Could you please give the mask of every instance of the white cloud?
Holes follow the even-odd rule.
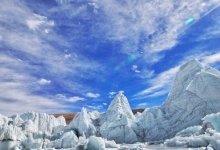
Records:
[[[59,4],[68,4],[73,0],[54,0]]]
[[[163,51],[171,48],[178,43],[177,37],[184,32],[184,30],[190,26],[185,24],[185,22],[188,18],[193,17],[193,14],[199,14],[201,18],[209,13],[215,6],[219,4],[217,0],[213,0],[207,1],[205,5],[202,0],[197,0],[192,2],[191,0],[167,1],[151,1],[147,0],[141,1],[137,0],[120,2],[116,0],[109,1],[107,0],[99,1],[96,2],[100,9],[105,12],[106,18],[109,19],[105,21],[105,25],[99,26],[102,27],[108,28],[107,37],[113,40],[125,41],[124,46],[124,50],[123,52],[128,54],[135,53],[138,48],[140,39],[145,42],[143,45],[145,52],[152,53]],[[106,25],[106,21],[110,25],[108,26]],[[191,23],[195,23],[197,20],[196,21]]]
[[[37,82],[41,85],[51,84],[50,83],[52,82],[49,80],[47,80],[43,78],[42,78]]]
[[[89,92],[88,94],[87,92],[85,96],[88,97],[93,98],[97,98],[101,95],[97,93],[93,93]]]
[[[118,92],[109,92],[108,98],[114,98],[117,93]]]
[[[166,90],[166,87],[165,90],[162,89],[158,91],[152,93],[147,96],[148,97],[156,97],[161,96],[168,93],[170,91]],[[171,88],[171,85],[167,85],[170,86]]]
[[[70,97],[68,100],[68,101],[72,102],[83,101],[87,99],[81,97],[75,96],[74,97]]]
[[[143,69],[139,72],[141,73],[135,74],[135,75],[140,78],[144,79],[153,77],[154,75],[154,70]]]
[[[52,98],[49,98],[45,96],[40,96],[32,93],[32,91],[35,91],[37,79],[36,78],[29,75],[25,68],[26,64],[23,63],[25,62],[20,61],[16,58],[11,57],[3,54],[0,54],[0,64],[2,64],[0,68],[0,104],[1,102],[0,109],[0,113],[9,116],[15,114],[20,114],[29,111],[33,111],[50,113],[59,112],[62,110],[66,109],[70,106],[67,106],[55,101],[54,102]]]
[[[107,106],[107,103],[103,103],[104,106]]]
[[[40,26],[46,26],[44,27],[54,26],[54,21],[52,20],[48,20],[47,17],[36,14],[34,14],[31,19],[26,20],[27,26],[30,28],[28,29],[34,30],[38,30]],[[48,33],[49,31],[49,29],[45,29],[45,32]]]
[[[65,38],[57,34],[52,28],[56,23],[52,20],[48,20],[49,16],[44,16],[39,14],[33,13],[33,10],[23,1],[16,0],[10,1],[6,0],[2,0],[0,4],[0,15],[1,13],[0,22],[5,25],[0,26],[0,33],[2,45],[1,44],[0,62],[1,66],[0,67],[0,91],[4,91],[6,93],[0,92],[0,113],[9,114],[23,113],[25,111],[43,111],[47,113],[53,110],[58,112],[67,108],[69,108],[69,106],[62,103],[62,101],[57,102],[58,98],[56,96],[50,95],[48,91],[41,93],[47,93],[49,94],[40,96],[32,93],[40,93],[43,87],[35,84],[37,83],[41,85],[52,83],[47,79],[37,79],[35,74],[40,75],[46,73],[59,78],[59,84],[62,89],[69,91],[75,91],[83,94],[85,88],[76,80],[74,80],[79,74],[86,75],[87,78],[97,76],[97,68],[102,68],[102,64],[99,64],[79,54],[77,55],[81,58],[76,63],[71,60],[73,59],[64,59],[65,53],[60,51],[60,47],[64,47],[69,46],[65,40]],[[85,100],[85,98],[74,96],[72,97],[65,97],[65,100],[75,102],[81,100]],[[71,79],[63,78],[69,75],[71,73]],[[77,57],[76,53],[71,53],[72,57]],[[57,47],[52,43],[61,44]],[[92,89],[89,85],[86,89]],[[43,34],[45,33],[54,33],[52,34]],[[7,52],[10,48],[10,54]],[[96,98],[99,95],[95,94]],[[18,108],[15,108],[19,106],[23,106]],[[27,30],[28,27],[31,30]],[[50,15],[49,11],[48,15]]]
[[[148,104],[149,103],[144,102],[146,103],[141,103],[137,105],[139,108],[146,108]]]
[[[67,97],[63,94],[56,94],[56,97],[61,100],[65,100],[66,98]]]
[[[95,110],[99,110],[103,108],[103,106],[102,105],[98,105],[94,106],[91,105],[87,106],[89,109]]]
[[[109,95],[113,95],[117,94],[117,92],[109,92]]]
[[[65,56],[64,56],[66,59],[71,57],[71,54],[65,54]]]
[[[66,97],[66,95],[62,94],[57,94],[56,97],[58,100],[63,101],[69,102],[73,102],[73,103],[78,101],[82,101],[87,100],[85,98],[77,96],[70,97]]]
[[[207,56],[204,56],[202,59],[202,64],[204,64],[206,66],[219,62],[220,62],[220,53],[215,53],[215,54]]]
[[[19,114],[24,113],[28,111],[35,111],[40,112],[53,113],[57,112],[61,109],[65,109],[69,107],[57,102],[55,102],[51,99],[41,96],[31,94],[21,83],[16,83],[10,82],[12,83],[6,82],[1,82],[0,89],[1,112],[1,113],[8,116],[15,114]]]
[[[137,65],[133,65],[132,68],[132,70],[136,70],[138,68]]]
[[[137,65],[133,65],[131,69],[133,69],[131,70],[137,73],[141,73],[140,72],[137,68],[139,67]]]

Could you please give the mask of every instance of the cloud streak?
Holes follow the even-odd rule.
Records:
[[[89,92],[88,94],[87,92],[85,96],[91,98],[97,98],[101,95],[97,93],[93,93]]]
[[[104,1],[96,2],[105,13],[109,26],[110,32],[107,33],[108,37],[114,40],[125,41],[130,43],[129,47],[125,42],[125,49],[124,53],[129,53],[136,52],[137,48],[133,46],[140,45],[140,40],[143,41],[142,47],[146,52],[155,53],[169,49],[176,45],[178,36],[188,27],[185,25],[185,21],[193,15],[191,14],[200,14],[200,16],[207,15],[205,14],[214,8],[219,3],[214,0],[207,2],[203,2],[202,0],[190,1],[191,0],[183,1],[185,0],[175,1],[170,0],[168,1],[151,1],[147,0],[141,1],[131,1],[119,2],[115,0],[111,1],[104,0]]]
[[[174,78],[179,68],[179,66],[175,66],[177,67],[170,68],[170,69],[163,72],[154,77],[150,82],[151,86],[148,88],[136,94],[134,99],[141,99],[149,97],[157,97],[165,94],[169,92],[170,89]]]

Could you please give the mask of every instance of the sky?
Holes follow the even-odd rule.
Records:
[[[49,114],[79,112],[83,106],[89,111],[96,110],[101,112],[106,111],[111,101],[119,91],[123,91],[129,102],[132,109],[159,106],[165,101],[172,86],[173,80],[178,70],[179,66],[193,59],[197,59],[205,66],[210,66],[220,70],[220,0],[122,0],[12,0],[0,0],[0,114],[8,116],[25,113],[29,111],[44,112]]]

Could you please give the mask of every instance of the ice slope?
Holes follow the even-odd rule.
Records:
[[[138,136],[139,141],[158,141],[173,137],[178,132],[188,127],[201,124],[202,123],[201,119],[208,114],[215,113],[220,111],[220,91],[219,93],[220,85],[220,74],[217,70],[210,67],[205,69],[197,60],[191,60],[191,61],[181,66],[176,76],[171,90],[166,101],[165,101],[161,107],[156,107],[145,110],[138,118],[132,126],[134,130]]]
[[[167,139],[164,144],[167,146],[176,147],[206,147],[206,149],[211,150],[219,150],[220,148],[220,113],[215,113],[217,114],[212,114],[205,116],[202,120],[204,121],[203,122],[202,126],[197,126],[189,127],[176,134],[176,136],[170,139]]]

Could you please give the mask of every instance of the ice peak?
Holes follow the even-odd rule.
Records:
[[[133,118],[133,114],[131,110],[130,106],[126,97],[125,95],[124,97],[123,91],[119,91],[119,92],[116,96],[111,102],[108,108],[107,112],[110,113],[114,112],[114,113],[116,116],[121,114],[125,114],[128,118]]]
[[[179,70],[182,70],[190,68],[197,68],[204,69],[204,68],[200,62],[196,59],[193,59],[188,62],[182,65]]]
[[[123,92],[124,94],[124,91],[120,91],[119,90],[118,95],[123,96],[124,96]]]

